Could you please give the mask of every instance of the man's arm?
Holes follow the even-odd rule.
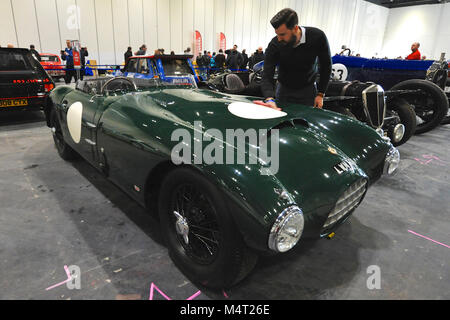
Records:
[[[319,47],[319,53],[318,57],[319,61],[319,65],[320,80],[318,86],[318,92],[324,94],[326,92],[331,74],[332,64],[331,54],[329,45],[328,40],[325,33],[321,32],[322,34]]]
[[[266,52],[264,63],[264,69],[262,78],[261,87],[262,92],[265,99],[270,98],[274,98],[275,96],[274,88],[275,84],[274,78],[275,70],[278,60],[278,55],[275,46],[270,42]]]

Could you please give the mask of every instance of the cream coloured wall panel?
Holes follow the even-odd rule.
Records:
[[[33,0],[13,0],[12,3],[12,7],[14,14],[15,23],[17,34],[19,47],[29,48],[30,44],[34,44],[37,50],[41,52],[41,48],[35,9]]]
[[[243,0],[242,23],[242,34],[241,49],[246,49],[246,53],[249,55],[252,51],[251,46],[251,33],[253,20],[252,19],[252,13],[253,5],[252,0]]]
[[[162,48],[165,49],[166,53],[170,53],[171,40],[170,25],[171,27],[170,14],[170,2],[167,0],[157,0],[157,22],[158,48]]]
[[[99,61],[99,56],[97,36],[97,21],[96,12],[95,1],[89,0],[77,0],[76,3],[80,9],[80,41],[82,46],[87,47],[89,55],[86,59],[89,60],[91,59]],[[103,39],[108,39],[108,34],[102,34]],[[108,32],[112,34],[111,28]],[[105,10],[101,7],[99,7],[100,10]],[[103,19],[99,20],[102,21]]]
[[[128,4],[128,13],[130,36],[130,46],[138,48],[144,43],[144,39],[143,16],[143,0],[127,0]]]
[[[193,42],[194,20],[194,0],[183,0],[182,5],[182,39],[183,47],[182,45],[183,52],[187,47],[191,47],[191,55],[194,51]]]
[[[260,45],[264,47],[262,43],[259,42],[260,14],[260,1],[258,0],[252,0],[252,6],[251,17],[250,40],[250,44],[248,48],[248,53],[250,57],[252,53],[256,51],[256,50]]]
[[[243,30],[244,22],[243,24],[244,14],[244,8],[245,0],[235,1],[235,13],[233,30],[234,34],[234,43],[238,45],[239,49],[237,50],[242,51],[243,48],[244,50],[243,37]]]
[[[16,46],[18,45],[17,41],[17,37],[15,23],[12,9],[11,5],[11,1],[7,0],[0,0],[0,31],[1,29],[0,37],[0,45],[5,48],[9,44]]]
[[[38,27],[39,25],[39,36],[41,47],[41,51],[39,52],[48,53],[59,54],[61,50],[65,47],[65,43],[61,40],[57,13],[55,0],[35,0],[35,5]]]
[[[234,44],[237,44],[235,40],[234,30],[235,16],[235,6],[236,0],[224,0],[226,5],[225,12],[225,34],[227,38],[227,49],[232,48]]]
[[[115,51],[115,55],[117,63],[120,64],[124,60],[123,55],[127,49],[128,46],[130,46],[130,38],[128,18],[128,8],[127,1],[121,0],[112,0],[111,3],[112,18],[114,43]],[[99,44],[102,44],[103,42],[100,31],[99,32]],[[132,46],[133,53],[139,50],[137,46]],[[101,14],[101,10],[96,10],[99,12],[96,14]],[[98,26],[102,23],[99,21]]]
[[[66,40],[79,40],[80,36],[80,24],[81,12],[79,7],[74,0],[56,0],[56,3],[58,15],[58,21],[61,37],[61,44],[62,48],[66,48]]]
[[[211,51],[212,54],[216,50],[215,41],[214,18],[214,1],[212,0],[205,0],[204,21],[204,44],[205,50]]]
[[[330,43],[332,53],[338,52],[343,44],[349,46],[356,52],[372,55],[380,51],[384,37],[384,30],[389,13],[388,9],[374,5],[362,0],[184,0],[14,0],[15,7],[24,9],[14,16],[10,0],[0,0],[0,21],[2,28],[0,44],[11,42],[17,45],[15,25],[19,25],[17,32],[19,40],[28,46],[32,42],[40,49],[57,53],[65,46],[65,39],[80,39],[83,44],[88,46],[91,57],[105,63],[121,63],[127,47],[131,44],[134,53],[143,42],[147,45],[149,54],[157,48],[164,48],[168,53],[172,50],[180,54],[188,46],[193,48],[193,30],[199,30],[202,34],[204,50],[217,51],[219,32],[224,32],[227,39],[227,49],[237,44],[240,50],[245,48],[250,55],[260,45],[265,48],[275,34],[269,21],[281,8],[290,7],[298,12],[301,25],[318,27],[326,33]],[[435,26],[432,32],[424,31],[428,38],[424,40],[427,50],[434,53],[447,48],[437,42],[432,33],[446,24],[441,22],[450,17],[446,10],[437,14],[443,17],[430,22],[427,26]],[[395,38],[390,31],[386,36],[385,47],[389,49],[389,42]],[[402,15],[392,11],[391,25]],[[428,11],[426,20],[431,18],[436,10]],[[446,35],[439,37],[439,43],[446,41]],[[448,8],[447,4],[441,8]]]
[[[117,26],[113,22],[113,9],[111,0],[94,0],[94,12],[96,20],[95,29],[90,30],[92,34],[95,31],[97,43],[91,47],[87,47],[90,55],[88,59],[97,60],[97,63],[102,65],[107,64],[120,64],[124,61],[123,54],[126,50],[126,47],[116,47],[116,43],[114,34]],[[95,48],[97,50],[91,50]],[[82,29],[83,31],[83,24]]]
[[[183,42],[182,35],[183,37],[182,22],[183,24],[182,0],[170,0],[170,27],[171,39],[170,50],[176,53],[182,53],[187,48],[183,48]]]
[[[145,43],[148,49],[148,53],[153,54],[154,50],[158,48],[158,34],[157,29],[158,31],[157,7],[156,0],[143,0],[144,22],[144,29]]]

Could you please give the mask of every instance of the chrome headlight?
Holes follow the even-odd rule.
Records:
[[[268,242],[269,248],[277,252],[284,252],[288,251],[294,247],[297,243],[301,236],[303,232],[304,226],[304,218],[303,213],[299,207],[295,206],[291,206],[283,211],[278,217],[273,226],[270,233]]]
[[[405,131],[405,126],[402,124],[397,124],[394,129],[393,132],[393,142],[397,143],[401,141],[403,139]]]
[[[391,175],[395,173],[399,165],[400,161],[400,155],[399,151],[395,147],[391,147],[386,157],[386,158],[384,166],[384,173],[390,175]]]

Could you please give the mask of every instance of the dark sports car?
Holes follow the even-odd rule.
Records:
[[[10,110],[39,109],[47,105],[48,94],[54,87],[54,82],[48,75],[41,65],[32,55],[29,49],[11,48],[0,48],[0,110]]]
[[[255,264],[260,252],[281,253],[292,249],[298,242],[307,237],[329,237],[354,211],[363,199],[369,186],[384,174],[394,174],[399,162],[399,153],[390,142],[362,123],[324,110],[298,108],[294,105],[285,105],[282,112],[255,104],[251,97],[242,97],[198,89],[192,76],[189,84],[183,84],[179,81],[168,83],[159,79],[103,78],[79,81],[76,88],[61,86],[51,92],[51,102],[46,109],[48,124],[52,131],[57,151],[62,158],[68,160],[80,155],[152,213],[158,215],[171,257],[178,267],[193,280],[206,286],[223,288],[231,286],[245,277]]]

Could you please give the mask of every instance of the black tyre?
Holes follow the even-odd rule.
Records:
[[[50,117],[50,128],[52,129],[55,146],[61,158],[67,161],[73,160],[77,158],[76,152],[65,142],[59,119],[54,109],[51,110]]]
[[[449,111],[441,123],[443,125],[450,124],[450,109],[449,107]],[[450,93],[448,92],[446,92],[446,94],[450,105]],[[450,84],[450,83],[448,84],[449,86]]]
[[[416,119],[416,115],[413,107],[404,99],[398,98],[389,103],[387,107],[389,109],[388,112],[392,113],[400,118],[400,122],[405,126],[405,130],[403,138],[399,142],[391,143],[395,146],[399,146],[403,144],[410,139],[413,134],[415,133],[417,124]]]
[[[241,281],[253,268],[257,261],[257,255],[246,246],[227,208],[226,202],[216,187],[202,175],[189,168],[179,168],[170,172],[163,181],[158,202],[161,225],[171,258],[180,270],[189,278],[207,287],[216,288],[227,288]]]
[[[449,105],[447,97],[440,87],[430,81],[418,79],[414,79],[405,81],[404,81],[392,87],[391,90],[415,90],[420,89],[421,93],[411,93],[403,95],[402,96],[407,102],[413,106],[416,114],[417,127],[415,133],[419,134],[427,132],[438,126],[446,115],[448,111]]]

